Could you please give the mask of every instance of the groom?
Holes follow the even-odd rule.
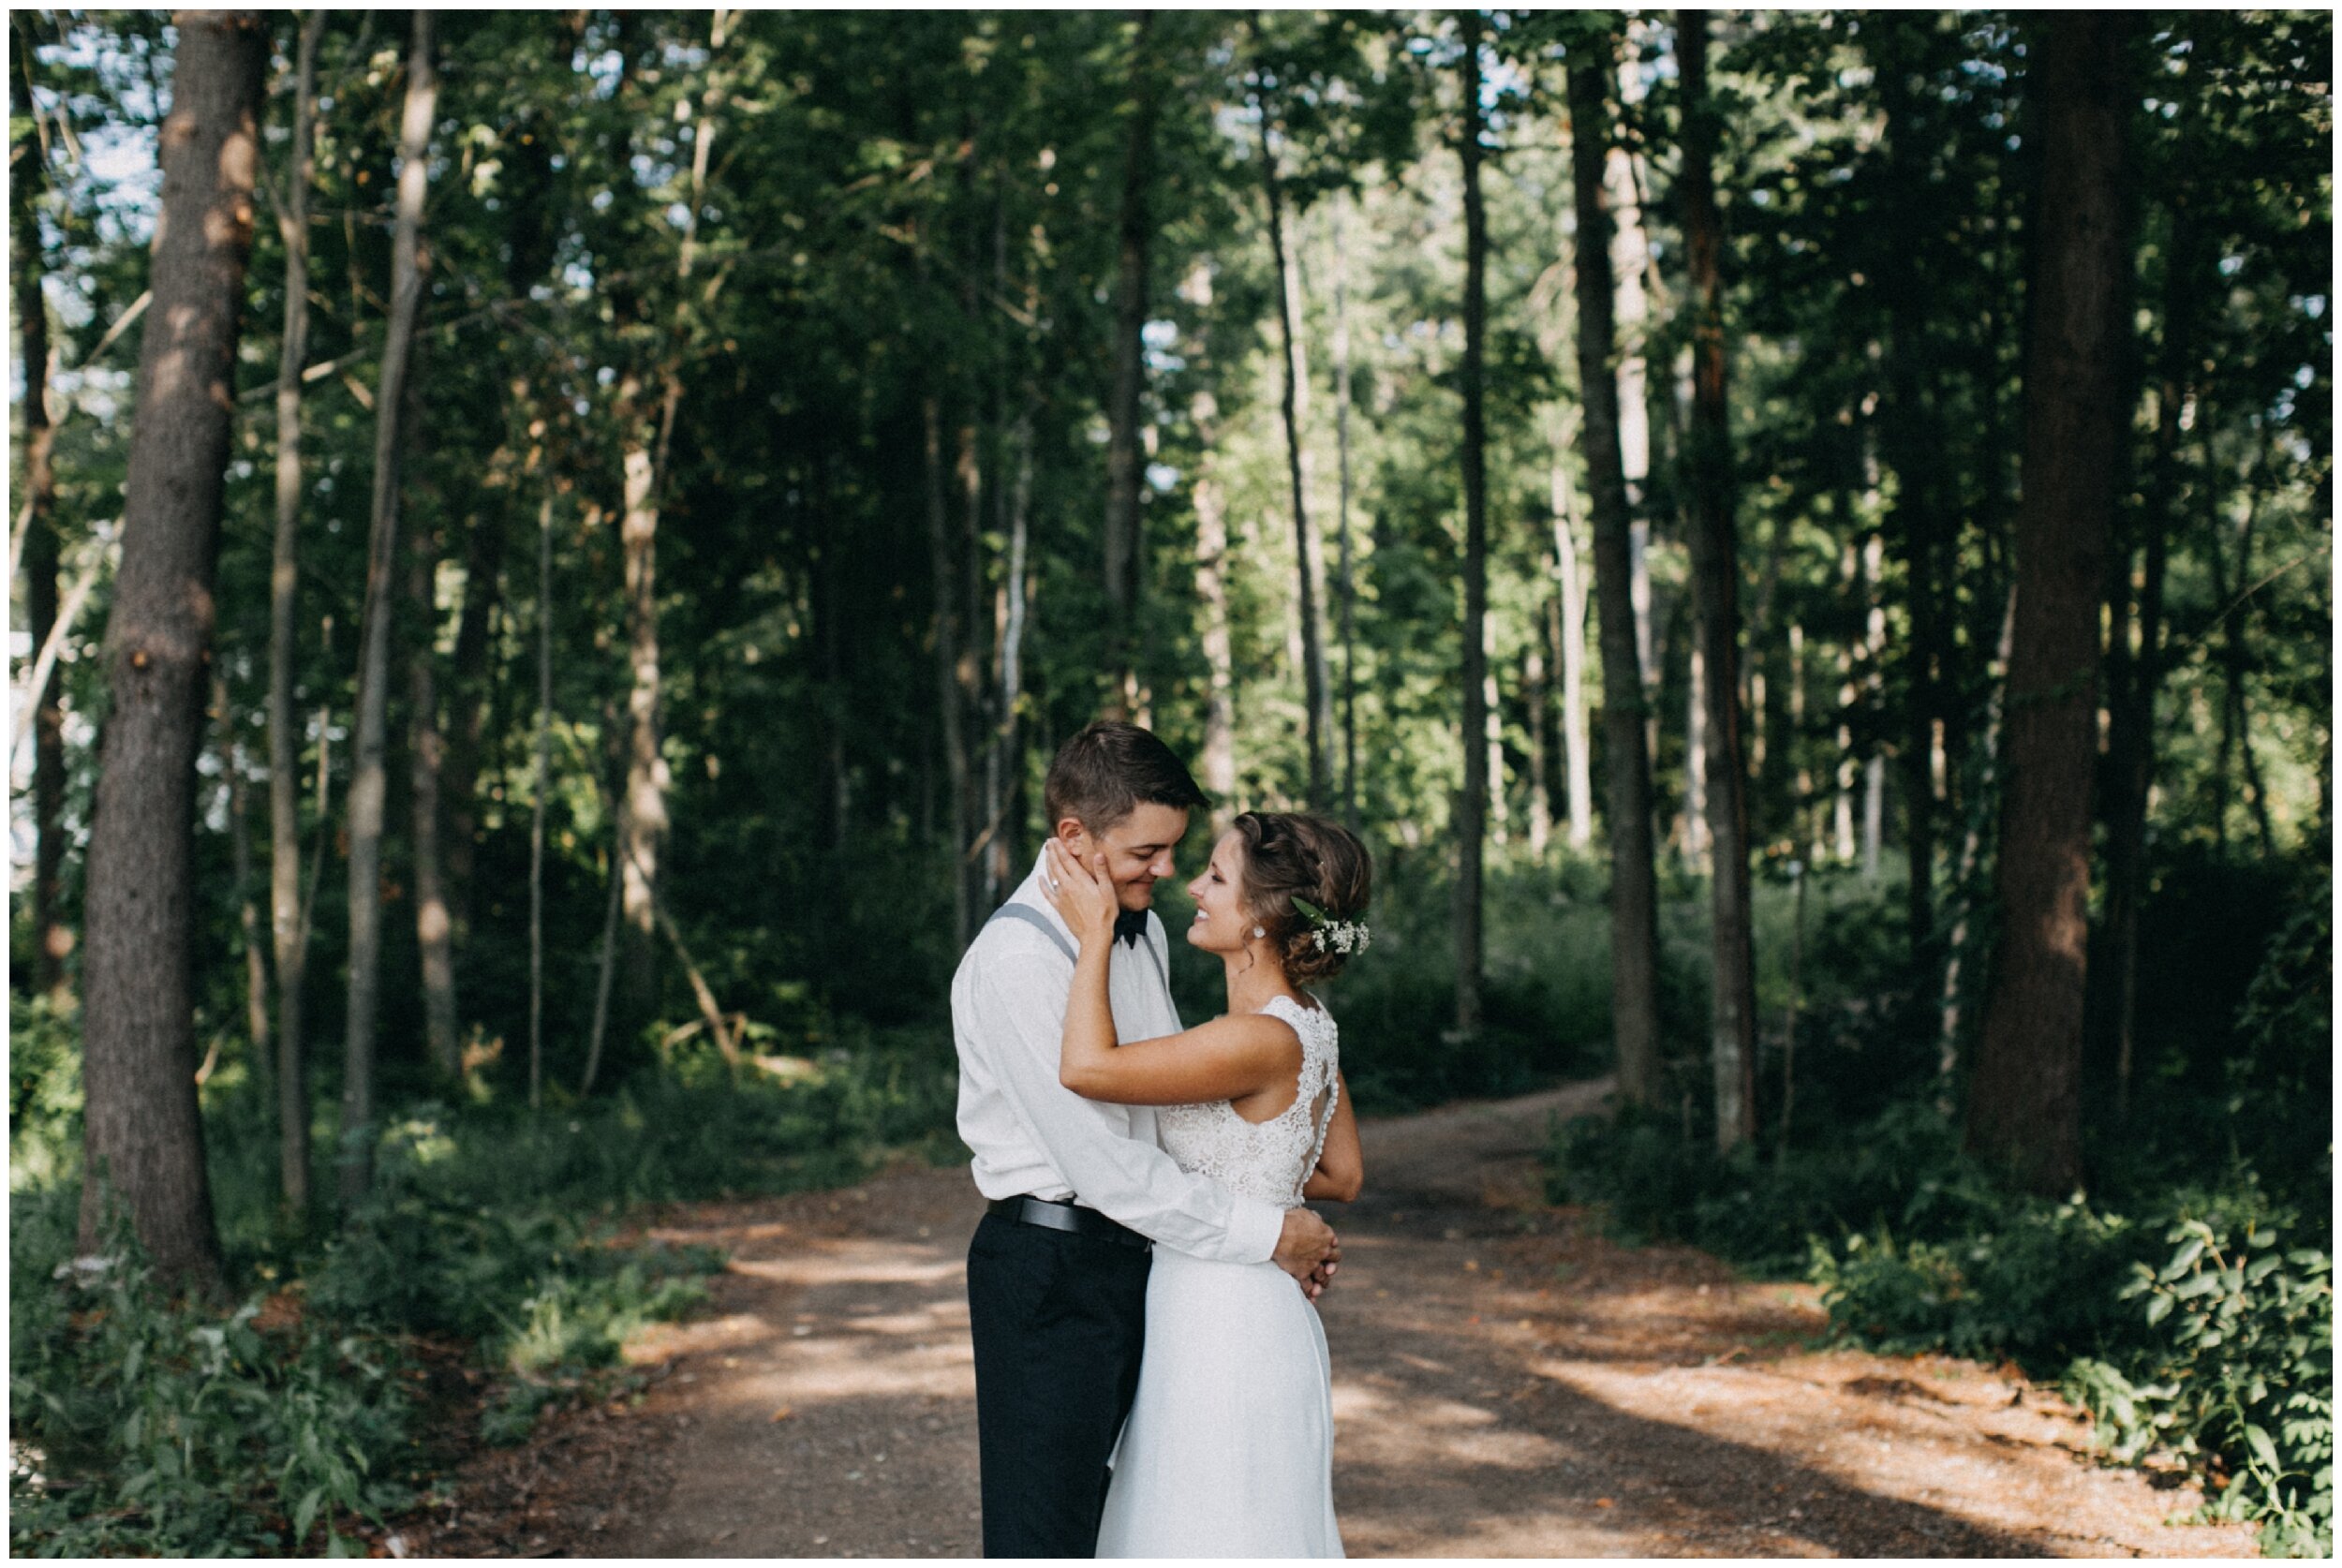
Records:
[[[1060,1086],[1060,1040],[1078,944],[1042,892],[1043,862],[978,934],[959,966],[950,992],[961,1072],[957,1122],[979,1190],[992,1202],[971,1244],[967,1270],[977,1387],[984,1547],[986,1557],[1092,1557],[1109,1477],[1107,1463],[1137,1389],[1151,1243],[1221,1262],[1275,1261],[1314,1296],[1340,1256],[1332,1229],[1306,1209],[1281,1210],[1185,1172],[1157,1145],[1153,1109],[1087,1102]],[[1097,721],[1060,749],[1045,778],[1045,806],[1052,832],[1082,861],[1103,851],[1121,903],[1109,974],[1111,1004],[1119,1036],[1127,1043],[1175,1033],[1181,1028],[1169,990],[1164,929],[1150,909],[1155,881],[1173,873],[1172,854],[1206,797],[1178,758],[1151,732],[1128,723]]]

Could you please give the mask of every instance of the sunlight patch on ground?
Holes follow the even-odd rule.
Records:
[[[925,1263],[897,1248],[883,1250],[856,1249],[840,1254],[802,1253],[780,1260],[733,1260],[730,1269],[785,1285],[808,1288],[846,1284],[931,1285],[957,1280],[964,1275],[964,1263],[956,1259]]]
[[[1920,1381],[1908,1376],[1845,1376],[1848,1367],[1870,1357],[1804,1356],[1766,1368],[1721,1366],[1641,1371],[1597,1363],[1539,1359],[1529,1369],[1622,1413],[1762,1450],[1863,1492],[1917,1505],[1991,1530],[2038,1534],[2042,1495],[2071,1495],[2068,1507],[2050,1510],[2068,1527],[2052,1531],[2068,1553],[2128,1552],[2145,1546],[2110,1512],[2094,1507],[2105,1487],[2145,1479],[2093,1475],[2084,1424],[2040,1391],[2012,1398],[2013,1385],[1989,1376]],[[2185,1513],[2192,1501],[2173,1494],[2172,1514]],[[1815,1420],[1816,1392],[1832,1419]]]

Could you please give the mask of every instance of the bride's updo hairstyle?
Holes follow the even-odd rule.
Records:
[[[1328,942],[1321,949],[1311,919],[1294,906],[1296,896],[1315,906],[1329,922],[1358,921],[1371,895],[1371,861],[1362,842],[1347,829],[1324,818],[1309,814],[1244,812],[1230,824],[1244,845],[1238,891],[1245,906],[1281,953],[1287,977],[1297,984],[1327,980],[1341,971],[1348,955]]]

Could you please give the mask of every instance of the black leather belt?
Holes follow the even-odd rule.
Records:
[[[1072,1203],[1020,1196],[991,1201],[988,1212],[1022,1223],[1088,1235],[1142,1249],[1151,1246],[1149,1239],[1099,1212]]]

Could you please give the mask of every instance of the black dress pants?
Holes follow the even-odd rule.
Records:
[[[971,1240],[967,1271],[978,1405],[983,1543],[986,1557],[1092,1558],[1109,1477],[1106,1462],[1137,1391],[1150,1252],[1112,1239],[1042,1228],[987,1213]]]

